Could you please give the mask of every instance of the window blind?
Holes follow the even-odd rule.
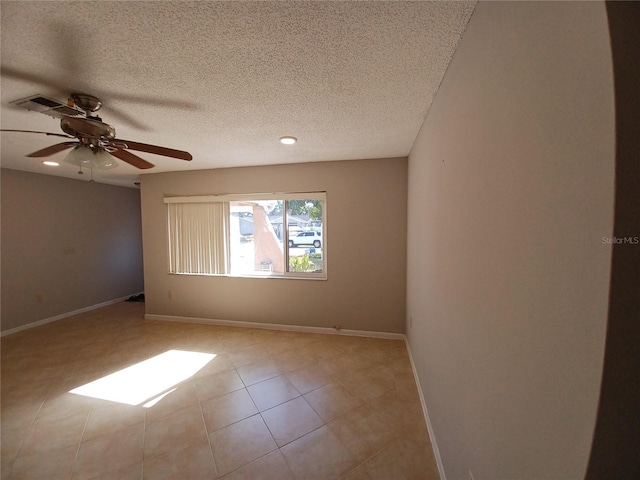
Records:
[[[169,269],[170,273],[215,274],[225,274],[229,272],[229,202],[216,202],[214,203],[168,203]]]

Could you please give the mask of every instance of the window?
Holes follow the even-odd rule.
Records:
[[[326,194],[322,192],[296,194],[231,195],[164,198],[168,209],[169,273],[188,274],[274,277],[326,278],[326,253],[325,240]]]

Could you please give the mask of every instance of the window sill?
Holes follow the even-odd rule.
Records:
[[[275,274],[267,272],[263,274],[216,274],[194,273],[176,273],[168,272],[169,275],[188,276],[220,277],[233,278],[265,279],[274,279],[297,280],[328,281],[327,274],[311,274],[307,275],[301,274]]]

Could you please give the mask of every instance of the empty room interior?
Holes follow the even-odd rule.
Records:
[[[636,2],[384,1],[21,2],[1,1],[1,480],[257,479],[334,480],[590,480],[639,478],[640,277],[640,99],[640,8]]]

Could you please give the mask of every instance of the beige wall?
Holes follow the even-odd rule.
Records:
[[[142,176],[142,206],[146,299],[146,313],[150,314],[321,327],[340,325],[346,329],[402,333],[405,327],[406,235],[407,158],[336,162],[152,174]],[[300,192],[305,191],[327,191],[326,247],[328,280],[263,279],[174,275],[168,275],[165,195],[183,195],[280,192]]]
[[[2,169],[1,178],[1,191],[2,253],[1,257],[2,331],[22,326],[139,292],[143,290],[143,283],[140,197],[138,189],[120,187],[24,172]]]
[[[448,480],[467,480],[471,469],[476,479],[583,479],[593,435],[603,361],[611,251],[601,238],[613,235],[614,117],[612,66],[605,9],[603,3],[511,2],[479,2],[409,157],[407,315],[413,319],[407,334]]]

